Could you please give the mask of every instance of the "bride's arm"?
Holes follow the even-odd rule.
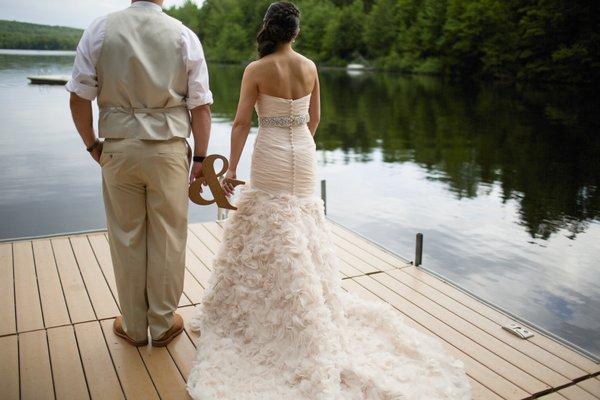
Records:
[[[236,115],[233,124],[231,134],[231,147],[229,161],[229,167],[226,176],[230,178],[235,178],[237,167],[251,127],[253,110],[258,94],[258,87],[255,76],[254,66],[252,63],[246,67],[243,75],[238,105]],[[233,188],[224,187],[226,193],[230,194],[233,192]]]
[[[315,66],[315,83],[313,88],[311,97],[310,101],[309,112],[310,120],[308,124],[308,127],[313,137],[315,135],[320,119],[321,110],[320,103],[320,87],[319,82],[318,73]]]

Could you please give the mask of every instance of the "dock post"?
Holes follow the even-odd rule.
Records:
[[[420,266],[422,262],[423,246],[423,234],[421,233],[417,233],[416,238],[415,260],[414,265],[416,266]]]
[[[324,214],[327,215],[327,205],[326,186],[326,180],[324,179],[322,180],[321,181],[321,197],[323,201],[324,207]]]
[[[229,210],[217,207],[217,221],[221,221],[227,219]]]

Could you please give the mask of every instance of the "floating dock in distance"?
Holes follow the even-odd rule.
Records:
[[[31,84],[48,85],[65,85],[70,78],[68,75],[40,75],[36,76],[29,76],[28,78]]]
[[[171,398],[188,399],[184,385],[194,361],[196,342],[202,339],[185,324],[185,332],[164,348],[141,347],[136,349],[126,344],[112,332],[112,320],[120,314],[115,280],[106,232],[99,232],[20,240],[0,243],[0,386],[2,399],[49,399],[68,398],[96,400],[139,397],[146,399]],[[333,241],[339,260],[341,285],[346,290],[368,299],[389,303],[406,323],[437,338],[448,352],[463,362],[473,389],[473,400],[600,400],[600,364],[528,326],[528,330],[534,335],[524,340],[502,328],[513,322],[512,318],[344,227],[332,222]],[[222,240],[223,224],[215,222],[189,224],[184,290],[177,310],[188,322],[194,313],[194,306],[200,303],[213,267],[212,261]]]

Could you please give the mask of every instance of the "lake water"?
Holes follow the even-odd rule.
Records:
[[[317,136],[319,179],[327,179],[328,216],[409,259],[413,258],[415,233],[424,233],[424,265],[475,294],[595,354],[600,354],[600,143],[597,95],[591,89],[555,86],[540,88],[445,82],[439,79],[374,73],[350,75],[344,71],[321,71],[322,121]],[[99,168],[91,161],[73,127],[68,108],[68,95],[63,87],[29,85],[26,78],[30,74],[69,74],[73,59],[73,54],[0,52],[0,239],[99,229],[105,226]],[[209,65],[215,101],[213,108],[214,121],[210,152],[228,154],[229,131],[235,110],[242,67]],[[190,217],[193,222],[216,219],[216,208],[191,205]],[[248,178],[250,149],[256,133],[254,128],[238,174],[243,180]]]

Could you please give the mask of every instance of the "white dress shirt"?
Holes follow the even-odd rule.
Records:
[[[85,31],[78,45],[71,79],[67,82],[66,89],[85,99],[92,101],[97,97],[98,88],[96,67],[100,54],[106,31],[107,16],[96,19]],[[195,33],[182,24],[183,59],[187,69],[188,77],[188,96],[186,100],[188,110],[202,105],[213,103],[213,98],[209,86],[209,76],[202,46]],[[162,11],[161,6],[149,1],[138,1],[129,6],[133,8],[155,8]]]

